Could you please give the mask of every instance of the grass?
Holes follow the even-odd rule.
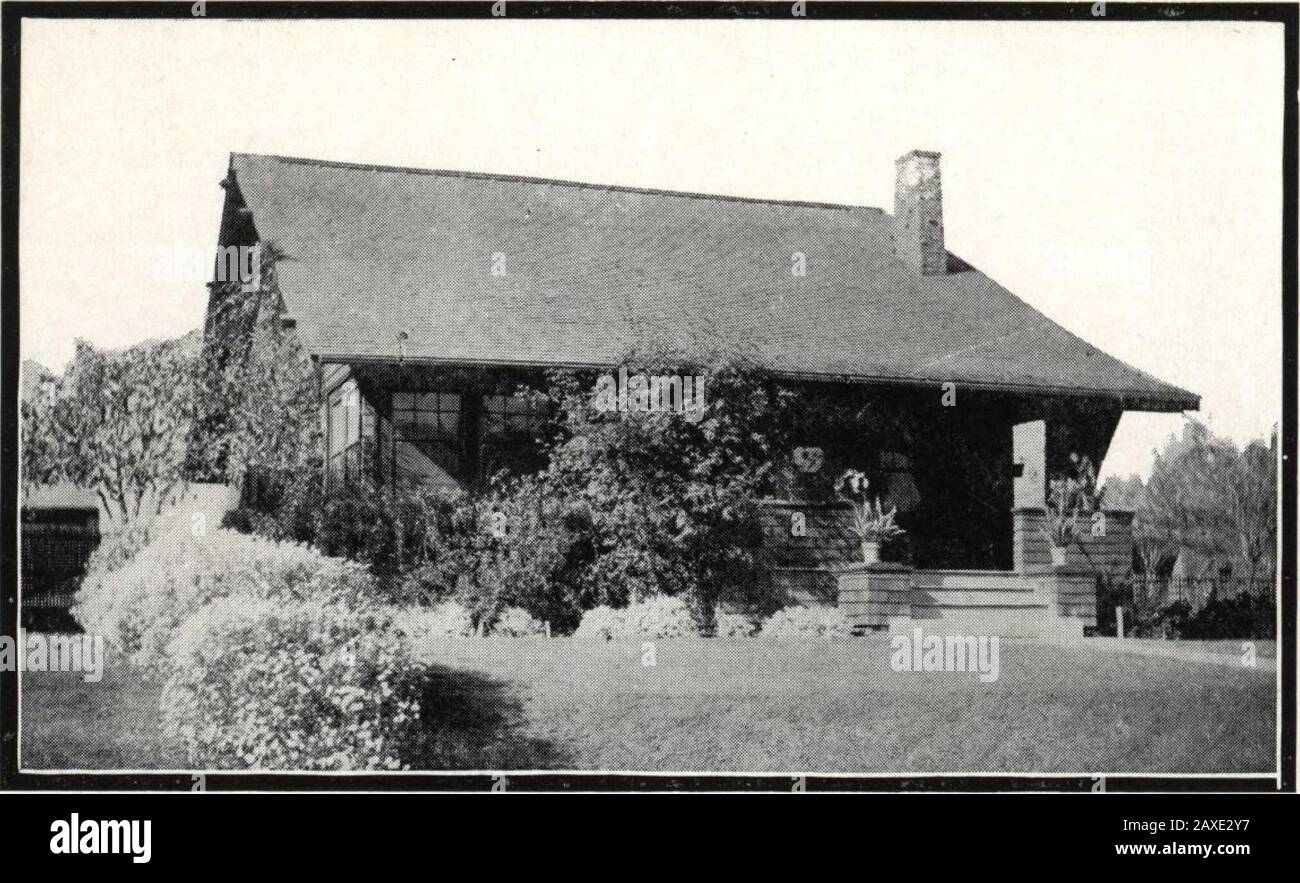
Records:
[[[180,769],[186,766],[182,752],[163,738],[159,728],[159,695],[163,684],[149,672],[133,669],[118,656],[108,650],[101,682],[87,684],[81,674],[22,672],[20,762],[23,769]]]
[[[893,672],[887,638],[797,642],[756,639],[672,639],[655,642],[656,665],[644,666],[641,641],[599,643],[540,638],[444,640],[420,648],[430,672],[420,739],[410,750],[412,766],[423,769],[577,769],[667,771],[1271,773],[1274,766],[1274,679],[1269,667],[1254,670],[1024,642],[1002,641],[999,680],[985,686],[972,674]],[[24,674],[22,758],[28,768],[184,768],[184,761],[156,734],[158,685],[117,663],[99,685],[82,684],[74,675]]]

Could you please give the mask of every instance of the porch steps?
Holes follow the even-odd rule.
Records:
[[[954,608],[964,609],[973,608],[1006,609],[1032,608],[1046,605],[1033,589],[989,590],[930,589],[918,588],[913,591],[912,607],[947,609]]]
[[[1049,611],[1045,604],[1034,608],[1012,609],[966,609],[954,608],[935,611],[922,611],[914,608],[914,616],[890,618],[889,631],[893,633],[911,634],[914,628],[921,628],[925,634],[948,634],[974,636],[991,635],[1007,638],[1049,638],[1058,639],[1083,637],[1083,621],[1075,617],[1063,617]]]
[[[913,582],[916,587],[929,590],[938,589],[991,590],[1010,591],[1027,589],[1032,590],[1032,583],[1013,571],[999,570],[916,570],[913,574]]]
[[[977,635],[995,635],[1011,638],[1077,637],[1082,635],[1082,624],[1076,619],[1059,616],[1052,610],[1033,582],[1013,572],[1005,571],[915,571],[910,616],[890,620],[890,630],[908,633],[918,626],[929,634],[939,629],[948,634]]]

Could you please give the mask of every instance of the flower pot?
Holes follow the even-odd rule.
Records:
[[[1063,546],[1052,545],[1050,548],[1051,554],[1051,561],[1053,566],[1058,568],[1066,566],[1067,562],[1066,548]]]
[[[880,542],[876,541],[868,541],[864,540],[861,544],[864,564],[874,564],[880,562]]]

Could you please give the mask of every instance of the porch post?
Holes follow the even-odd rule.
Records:
[[[1013,565],[1015,571],[1022,574],[1033,568],[1048,565],[1050,558],[1047,539],[1044,535],[1046,487],[1046,424],[1042,419],[1013,425],[1013,460],[1016,470],[1013,482]]]

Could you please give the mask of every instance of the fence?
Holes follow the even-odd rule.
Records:
[[[1254,599],[1271,601],[1275,596],[1275,584],[1271,578],[1225,577],[1201,578],[1150,578],[1134,575],[1131,579],[1132,598],[1134,605],[1140,608],[1155,608],[1178,602],[1184,602],[1194,611],[1200,609],[1212,600],[1226,601],[1246,594]]]

